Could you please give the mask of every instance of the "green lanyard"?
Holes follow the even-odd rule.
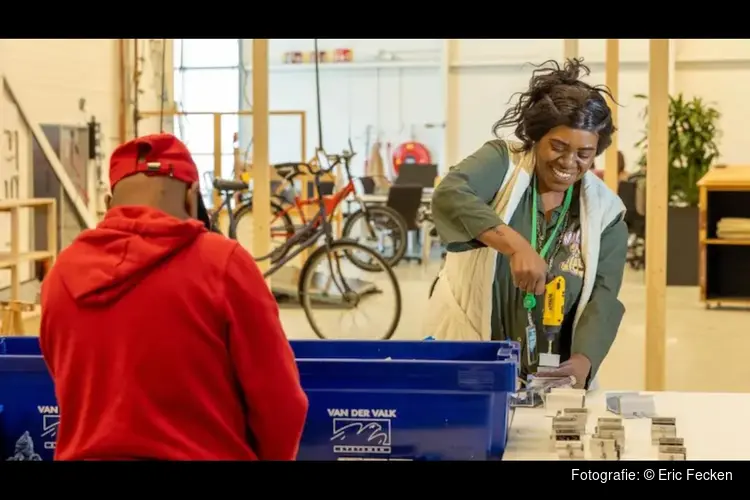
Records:
[[[566,192],[565,198],[563,203],[563,207],[552,233],[541,250],[540,255],[544,260],[553,242],[554,242],[561,227],[572,200],[573,186],[570,186]],[[532,248],[537,251],[537,219],[538,215],[537,194],[537,185],[535,180],[533,187],[531,244]],[[524,308],[531,312],[536,306],[536,297],[531,293],[527,293],[524,297],[523,302]]]

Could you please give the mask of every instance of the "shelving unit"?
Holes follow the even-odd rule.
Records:
[[[21,283],[19,269],[22,265],[34,262],[44,262],[48,267],[52,265],[57,254],[57,221],[56,200],[52,198],[31,198],[0,201],[0,212],[10,214],[10,252],[0,252],[0,271],[10,271],[11,275],[10,293],[9,302],[13,302],[19,299]],[[20,246],[20,209],[47,209],[47,249],[22,252]]]
[[[379,61],[375,60],[373,61],[335,62],[325,62],[320,64],[320,70],[325,72],[332,71],[375,70],[402,69],[439,69],[441,64],[440,61],[424,60],[407,60]],[[269,66],[269,72],[297,72],[314,71],[315,67],[314,63],[285,63],[281,64],[273,64]],[[248,67],[245,71],[252,71],[252,67]]]
[[[727,306],[750,308],[750,243],[750,239],[721,239],[717,237],[717,226],[720,219],[728,217],[750,219],[750,166],[736,166],[714,167],[697,184],[699,188],[699,276],[700,298],[707,308]]]

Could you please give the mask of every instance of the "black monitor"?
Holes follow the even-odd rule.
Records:
[[[398,185],[418,185],[424,188],[434,188],[436,178],[438,173],[436,164],[428,164],[402,163],[399,169],[399,173],[394,183]]]

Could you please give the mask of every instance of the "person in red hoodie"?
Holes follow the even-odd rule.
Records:
[[[279,320],[278,307],[252,257],[237,242],[208,231],[209,219],[200,197],[197,168],[184,144],[170,134],[140,137],[115,149],[110,165],[111,196],[105,218],[95,229],[85,230],[60,255],[43,282],[41,297],[42,312],[40,338],[43,355],[54,382],[60,413],[55,460],[292,460],[296,457],[309,403],[302,389],[294,356]]]

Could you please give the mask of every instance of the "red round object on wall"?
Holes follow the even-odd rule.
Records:
[[[431,164],[431,156],[429,151],[425,145],[419,142],[409,141],[398,146],[394,149],[392,157],[394,172],[398,174],[401,164],[405,163],[414,164]]]

